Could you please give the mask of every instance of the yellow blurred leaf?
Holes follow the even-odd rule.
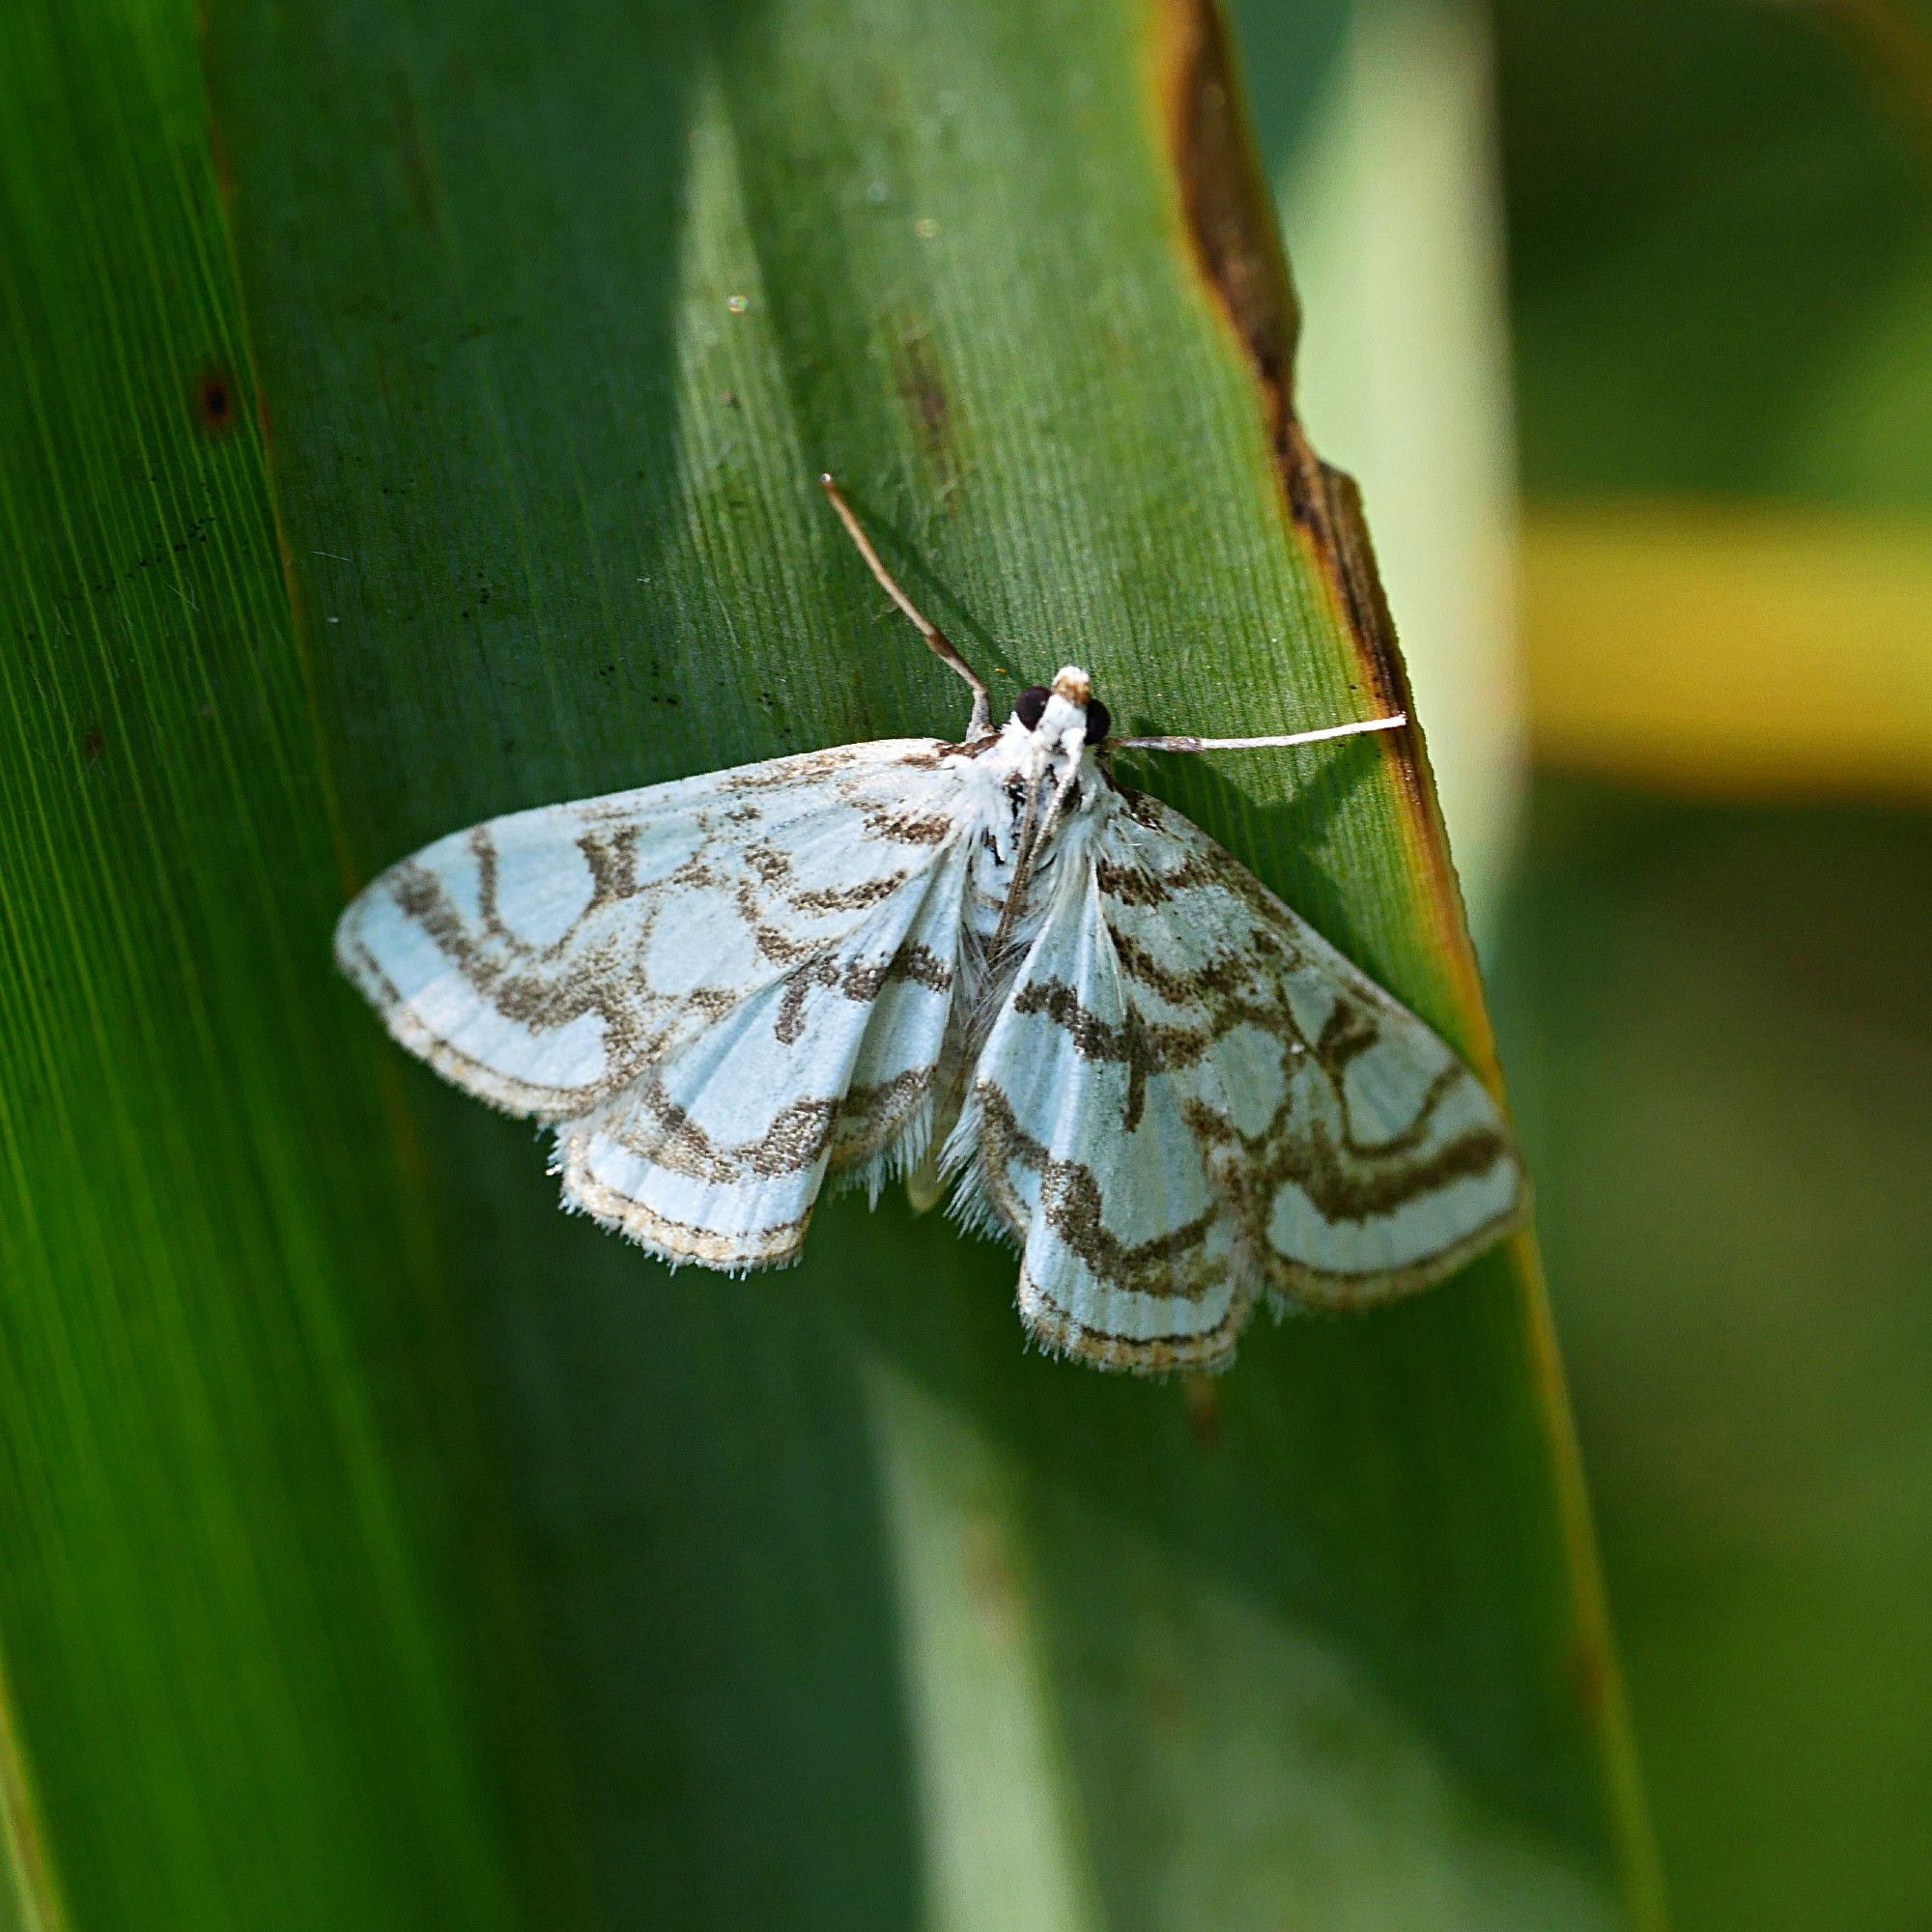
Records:
[[[1541,763],[1701,792],[1766,795],[1829,794],[1917,799],[1932,795],[1932,518],[1662,502],[1545,506],[1528,512],[1522,541],[1522,615],[1533,750]]]

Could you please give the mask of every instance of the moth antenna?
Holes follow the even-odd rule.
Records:
[[[835,512],[875,578],[903,613],[915,624],[930,649],[967,682],[974,695],[967,735],[969,741],[990,734],[988,687],[941,630],[922,612],[889,572],[830,472],[821,472],[819,481]]]
[[[1297,733],[1228,738],[1205,738],[1188,735],[1174,735],[1118,738],[1110,741],[1110,749],[1140,750],[1179,753],[1196,753],[1222,750],[1288,747],[1397,728],[1408,723],[1406,713],[1371,720],[1359,721]]]

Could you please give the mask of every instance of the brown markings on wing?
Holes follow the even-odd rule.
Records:
[[[834,989],[845,999],[869,1005],[889,982],[915,981],[936,992],[950,989],[953,976],[951,966],[920,942],[906,940],[887,961],[840,960],[837,947],[830,947],[787,979],[775,1027],[775,1037],[783,1044],[794,1044],[806,1032],[806,1009],[814,990]]]
[[[1319,1061],[1337,1082],[1343,1077],[1350,1063],[1378,1043],[1380,1033],[1373,1017],[1358,1006],[1344,997],[1338,999],[1313,1046]]]
[[[1287,1179],[1298,1183],[1328,1220],[1361,1222],[1516,1157],[1509,1137],[1497,1127],[1467,1128],[1427,1153],[1443,1105],[1472,1075],[1441,1046],[1445,1064],[1432,1077],[1406,1124],[1377,1141],[1356,1132],[1344,1085],[1350,1064],[1383,1044],[1391,1022],[1428,1037],[1427,1029],[1351,968],[1346,977],[1297,945],[1293,914],[1251,873],[1197,828],[1151,798],[1123,809],[1134,821],[1179,843],[1186,856],[1166,870],[1140,858],[1108,872],[1129,889],[1102,899],[1151,912],[1205,886],[1231,895],[1248,915],[1239,945],[1179,970],[1111,920],[1108,927],[1124,973],[1171,1005],[1202,1013],[1197,1025],[1147,1029],[1162,1049],[1151,1070],[1170,1072],[1199,1060],[1235,1029],[1247,1026],[1275,1041],[1281,1053],[1283,1099],[1264,1132],[1243,1137],[1212,1108],[1195,1103],[1190,1122],[1201,1139],[1241,1149],[1239,1157],[1217,1162],[1223,1185],[1245,1202],[1264,1189],[1268,1203]],[[1301,1034],[1286,990],[1290,977],[1320,971],[1335,1002],[1314,1040]],[[1326,1082],[1338,1129],[1312,1104],[1302,1083],[1311,1071]]]
[[[980,1082],[976,1090],[981,1156],[992,1176],[1002,1177],[1016,1168],[1038,1177],[1038,1213],[1069,1250],[1106,1286],[1147,1296],[1195,1302],[1227,1284],[1227,1264],[1207,1251],[1207,1239],[1220,1211],[1218,1206],[1149,1241],[1124,1243],[1105,1226],[1103,1193],[1091,1165],[1057,1155],[1024,1130],[1004,1094],[990,1082]],[[1010,1196],[1003,1205],[1010,1223],[1021,1218]]]
[[[795,891],[787,893],[787,903],[796,910],[816,914],[843,911],[860,911],[877,905],[893,895],[910,875],[906,870],[895,874],[882,875],[850,887],[831,887]]]
[[[839,978],[840,968],[835,953],[830,951],[789,976],[781,1001],[774,1030],[776,1038],[787,1046],[795,1044],[805,1032],[808,1006],[813,991],[835,985]]]
[[[668,1216],[598,1179],[589,1167],[590,1149],[598,1133],[611,1131],[608,1122],[594,1127],[581,1122],[565,1133],[561,1147],[567,1192],[575,1204],[605,1225],[674,1262],[688,1260],[723,1269],[782,1266],[799,1256],[815,1202],[795,1217],[729,1235]],[[751,1145],[745,1171],[727,1178],[790,1172],[783,1162],[810,1164],[823,1153],[829,1170],[855,1165],[881,1153],[908,1128],[923,1099],[926,1077],[915,1068],[887,1081],[850,1090],[819,1137],[799,1133],[796,1120],[783,1122],[779,1141],[768,1136]],[[687,1145],[696,1133],[687,1120],[683,1123]]]
[[[574,1204],[600,1223],[676,1264],[687,1262],[727,1270],[782,1266],[797,1259],[810,1219],[811,1208],[795,1219],[735,1236],[724,1236],[712,1229],[667,1216],[597,1179],[586,1165],[590,1135],[581,1130],[568,1136],[562,1144],[566,1192]]]
[[[413,920],[474,991],[501,1015],[535,1035],[559,1029],[589,1013],[603,1021],[607,1064],[625,1064],[639,1057],[651,1043],[640,1001],[626,996],[636,984],[635,941],[619,949],[612,941],[576,945],[588,906],[561,938],[543,947],[534,946],[505,925],[498,903],[498,856],[485,827],[477,827],[468,838],[478,867],[478,918],[473,930],[436,873],[412,862],[404,862],[389,874],[389,890],[403,911]],[[704,1008],[707,994],[700,988],[685,999],[685,1010]],[[575,954],[567,972],[542,970],[567,953]],[[668,879],[680,882],[688,868],[680,867]]]
[[[765,885],[775,885],[790,877],[792,867],[789,857],[768,842],[761,840],[749,843],[740,848],[740,857],[756,880]]]
[[[816,1165],[822,1158],[834,1168],[868,1158],[888,1143],[910,1120],[930,1083],[930,1069],[910,1068],[885,1081],[852,1087],[842,1095],[800,1097],[781,1108],[764,1132],[739,1143],[721,1143],[697,1123],[687,1107],[670,1097],[657,1069],[645,1072],[626,1097],[622,1109],[599,1124],[598,1131],[628,1152],[669,1173],[720,1185],[784,1178]]]
[[[637,844],[640,827],[629,822],[609,833],[591,826],[580,834],[576,842],[591,875],[594,890],[583,916],[634,895],[639,889],[637,878]]]
[[[1128,1084],[1122,1107],[1122,1131],[1132,1132],[1144,1116],[1148,1075],[1170,1062],[1174,1053],[1190,1037],[1182,1030],[1164,1026],[1149,1027],[1129,1002],[1124,1020],[1117,1025],[1093,1013],[1081,1001],[1076,989],[1061,981],[1039,979],[1027,981],[1012,995],[1012,1009],[1022,1013],[1044,1013],[1065,1031],[1081,1059],[1120,1062],[1127,1068]]]
[[[1169,1077],[1217,1196],[1216,1207],[1156,1241],[1128,1245],[1107,1232],[1099,1173],[1029,1138],[997,1088],[980,1082],[981,1179],[994,1208],[1023,1240],[1028,1209],[1006,1175],[1024,1171],[1040,1177],[1040,1213],[1103,1289],[1197,1300],[1237,1268],[1250,1294],[1264,1276],[1280,1290],[1330,1300],[1357,1290],[1273,1249],[1268,1227],[1283,1187],[1294,1183],[1330,1225],[1367,1222],[1516,1158],[1505,1129],[1487,1121],[1452,1129],[1442,1116],[1474,1078],[1413,1018],[1352,968],[1329,955],[1264,887],[1197,828],[1148,798],[1116,809],[1165,840],[1175,862],[1164,866],[1145,851],[1096,853],[1094,876],[1127,1002],[1123,1019],[1095,1014],[1065,981],[1037,978],[1010,993],[1015,1010],[1050,1018],[1081,1059],[1117,1063],[1126,1073],[1121,1132],[1132,1132],[1144,1118],[1150,1082]],[[1091,1360],[1151,1372],[1226,1357],[1239,1323],[1211,1339],[1178,1334],[1146,1340],[1110,1336],[1060,1310],[1040,1333]],[[1216,1084],[1188,1076],[1242,1028],[1258,1037],[1237,1050],[1275,1055],[1280,1096],[1260,1132],[1244,1132],[1228,1114]],[[1358,1128],[1349,1091],[1350,1067],[1378,1049],[1442,1055],[1395,1127]],[[1362,1277],[1382,1293],[1425,1285],[1499,1233],[1508,1213],[1432,1257]],[[1304,1031],[1289,990],[1308,975],[1319,975],[1328,1005],[1312,1038]],[[1218,1256],[1209,1254],[1210,1230],[1222,1215],[1231,1221]],[[1200,917],[1212,904],[1216,932],[1204,946]],[[1172,921],[1176,944],[1163,945],[1158,930]]]
[[[539,952],[503,927],[496,906],[497,851],[480,830],[469,838],[479,865],[479,919],[473,930],[437,874],[410,860],[399,865],[388,874],[388,889],[400,908],[415,923],[465,980],[501,1013],[534,1029],[560,1026],[591,1007],[585,1004],[565,1008],[570,982],[520,975],[515,969]],[[504,956],[489,950],[481,941],[495,941]]]
[[[949,757],[969,750],[965,746],[935,740],[911,740],[888,761],[862,756],[872,748],[865,744],[834,747],[736,768],[728,774],[729,785],[720,790],[750,797],[774,790],[784,790],[849,771],[867,777],[889,769],[930,773],[942,768]],[[856,808],[860,801],[847,799]]]
[[[1221,1318],[1210,1328],[1142,1337],[1124,1335],[1077,1321],[1070,1311],[1046,1298],[1038,1284],[1022,1268],[1019,1300],[1028,1329],[1044,1349],[1077,1358],[1098,1368],[1148,1377],[1162,1377],[1181,1372],[1215,1373],[1229,1366],[1254,1305],[1253,1288],[1237,1289]]]
[[[1204,1145],[1227,1150],[1231,1157],[1215,1163],[1217,1178],[1255,1246],[1264,1250],[1274,1202],[1285,1182],[1296,1183],[1329,1223],[1361,1222],[1390,1213],[1417,1197],[1464,1179],[1483,1176],[1515,1152],[1507,1138],[1492,1127],[1469,1127],[1425,1155],[1392,1171],[1370,1164],[1413,1154],[1433,1125],[1428,1105],[1406,1131],[1381,1143],[1362,1143],[1344,1125],[1338,1135],[1318,1113],[1295,1122],[1288,1106],[1258,1134],[1243,1134],[1215,1109],[1192,1098],[1181,1109],[1190,1129]],[[1464,1074],[1458,1065],[1438,1076],[1438,1089],[1456,1084]]]
[[[1185,866],[1170,873],[1157,875],[1143,865],[1100,857],[1095,862],[1095,881],[1102,895],[1122,904],[1149,905],[1164,902],[1178,891],[1219,875],[1210,854],[1193,854]],[[1116,787],[1116,794],[1129,815],[1144,823],[1151,823],[1144,810],[1147,793],[1127,793]]]
[[[828,1167],[834,1171],[869,1161],[900,1139],[913,1122],[932,1088],[933,1068],[927,1066],[907,1068],[884,1081],[855,1086],[848,1089],[838,1108],[827,1152]]]
[[[1394,1004],[1367,982],[1326,978],[1335,1003],[1318,1037],[1304,1038],[1284,985],[1290,975],[1317,970],[1284,920],[1285,908],[1244,867],[1190,824],[1185,861],[1171,869],[1101,860],[1094,866],[1104,900],[1150,911],[1206,884],[1230,892],[1254,921],[1238,946],[1191,966],[1174,967],[1112,921],[1108,932],[1125,978],[1201,1018],[1189,1024],[1144,1018],[1130,996],[1124,1021],[1106,1020],[1087,1008],[1074,988],[1058,980],[1031,980],[1011,994],[1015,1011],[1044,1014],[1064,1030],[1081,1059],[1120,1063],[1129,1074],[1122,1126],[1130,1133],[1144,1116],[1148,1079],[1195,1065],[1233,1031],[1252,1027],[1283,1048],[1283,1108],[1269,1134],[1249,1137],[1257,1151],[1277,1139],[1294,1108],[1294,1059],[1308,1054],[1331,1087],[1342,1135],[1308,1141],[1308,1184],[1336,1205],[1335,1220],[1383,1213],[1465,1173],[1479,1173],[1514,1152],[1502,1132],[1464,1133],[1432,1158],[1370,1182],[1322,1184],[1343,1154],[1358,1161],[1390,1161],[1426,1145],[1443,1103],[1469,1074],[1448,1053],[1406,1127],[1378,1141],[1355,1133],[1343,1086],[1350,1064],[1381,1044]],[[1174,837],[1174,817],[1155,806],[1133,816]],[[1205,1135],[1219,1117],[1203,1108]],[[1401,1013],[1405,1026],[1422,1027],[1421,1021]],[[1276,1150],[1273,1166],[1287,1158],[1287,1150]]]
[[[847,976],[844,987],[848,998],[870,1000],[888,983],[912,980],[933,991],[947,991],[954,981],[953,967],[923,943],[909,939],[902,942],[883,968],[854,968]]]
[[[720,1144],[666,1091],[660,1073],[653,1068],[640,1076],[627,1096],[622,1115],[603,1124],[602,1132],[629,1152],[668,1172],[715,1184],[783,1177],[814,1162],[828,1144],[837,1103],[830,1098],[798,1098],[781,1109],[764,1134],[738,1144]]]
[[[944,814],[921,813],[869,803],[854,804],[868,831],[876,838],[917,846],[928,846],[944,842],[956,829],[953,819]]]
[[[797,1000],[807,997],[828,942],[797,934],[787,914],[807,919],[868,910],[901,890],[953,825],[950,817],[883,803],[865,783],[890,770],[936,771],[952,748],[923,744],[884,765],[856,759],[846,747],[743,770],[719,784],[716,804],[694,810],[696,848],[669,872],[643,883],[638,878],[639,825],[587,803],[574,842],[590,874],[588,900],[560,936],[538,945],[506,922],[501,905],[501,859],[491,825],[474,827],[465,838],[476,868],[477,907],[469,919],[436,871],[413,859],[392,867],[384,888],[484,1003],[533,1036],[554,1031],[591,1014],[602,1024],[606,1075],[582,1093],[559,1093],[554,1105],[582,1109],[624,1083],[697,1021],[720,1018],[745,996],[741,988],[697,986],[669,997],[652,992],[640,964],[653,930],[680,890],[727,892],[757,953],[781,971],[798,971]],[[908,864],[847,887],[799,884],[792,857],[771,839],[745,836],[764,815],[761,795],[847,772],[854,778],[828,801],[853,813],[861,839],[907,849]],[[843,997],[868,999],[892,977],[941,980],[950,970],[927,950],[914,946],[887,964],[843,973]],[[586,926],[597,916],[640,895],[651,897],[639,924],[621,934],[587,937]],[[370,961],[363,981],[393,1009],[403,998]],[[443,1042],[438,1064],[460,1076],[467,1058]],[[514,1077],[481,1066],[478,1072],[505,1081]]]

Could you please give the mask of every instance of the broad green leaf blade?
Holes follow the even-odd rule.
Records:
[[[0,1408],[6,1427],[0,1642],[13,1707],[8,1805],[31,1922],[99,1926],[508,1924],[512,1861],[490,1818],[489,1702],[464,1684],[474,1594],[494,1595],[468,1515],[485,1507],[443,1314],[402,1122],[385,1104],[384,1059],[344,1017],[317,959],[336,896],[326,804],[272,531],[191,33],[177,10],[22,8],[0,17],[0,259],[8,383],[0,387]]]
[[[948,726],[959,698],[870,587],[810,488],[820,465],[838,469],[922,591],[1017,685],[1068,653],[1093,657],[1137,724],[1188,716],[1216,730],[1353,714],[1397,681],[1381,634],[1344,638],[1343,611],[1376,622],[1372,579],[1341,494],[1295,440],[1284,405],[1290,330],[1229,105],[1194,19],[1069,7],[1042,21],[968,9],[940,22],[894,10],[747,9],[709,36],[582,8],[528,46],[512,14],[460,36],[400,35],[373,15],[216,36],[243,273],[277,432],[292,547],[321,646],[363,867],[492,810],[869,733]],[[1492,1263],[1487,1280],[1386,1320],[1263,1339],[1225,1396],[1277,1449],[1230,1454],[1212,1527],[1256,1567],[1262,1600],[1354,1643],[1535,1823],[1602,1848],[1598,1741],[1573,1693],[1596,1680],[1536,1374],[1535,1292]],[[525,1137],[420,1086],[440,1123],[442,1195],[472,1228],[478,1291],[506,1272],[520,1348],[550,1366],[534,1401],[506,1376],[497,1406],[526,1458],[603,1493],[611,1465],[693,1473],[689,1411],[660,1417],[670,1387],[734,1435],[751,1389],[797,1384],[797,1363],[883,1349],[1001,1447],[1027,1417],[1021,1463],[1072,1486],[1075,1519],[1142,1518],[1181,1577],[1199,1569],[1204,1469],[1172,1395],[1100,1386],[1015,1356],[1009,1258],[963,1251],[944,1229],[833,1208],[802,1280],[658,1287],[635,1257],[550,1221]],[[1466,1044],[1478,1020],[1439,843],[1406,777],[1370,752],[1163,772],[1161,781]],[[1066,1736],[1067,1779],[1115,1905],[1143,1893],[1130,1801],[1098,1739]],[[280,104],[297,60],[317,61],[350,100],[395,90],[394,139],[352,148]],[[591,1690],[639,1713],[614,1762],[636,1776],[667,1690],[625,1632],[582,1664]],[[389,305],[348,304],[367,228],[413,184],[408,220],[390,226]],[[829,1491],[850,1479],[816,1444],[844,1427],[825,1395],[818,1419],[779,1432],[794,1466]],[[745,1584],[706,1572],[746,1656],[771,1656],[770,1631]],[[1077,1569],[1064,1607],[1037,1581],[1027,1610],[1045,1634],[1110,1617],[1084,1599]],[[831,1537],[814,1534],[825,1565],[882,1596],[879,1558]],[[605,1379],[665,1392],[611,1423]],[[801,1728],[853,1746],[845,1696]],[[785,1657],[786,1679],[836,1686],[810,1646]],[[614,1590],[639,1553],[621,1549],[582,1588]],[[1046,1526],[1015,1499],[1004,1520],[1026,1548]],[[1077,1641],[1061,1660],[1065,1701],[1085,1683]],[[1276,1802],[1307,1774],[1290,1734]],[[731,1361],[694,1395],[723,1327]],[[332,460],[340,437],[366,454],[371,475]],[[848,1332],[820,1334],[837,1290]],[[1122,1435],[1097,1467],[1083,1444]]]
[[[156,487],[231,493],[188,617],[150,595],[113,639],[146,679],[221,668],[211,736],[162,716],[127,779],[162,842],[99,838],[74,718],[111,679],[101,624],[8,689],[53,783],[8,794],[7,839],[40,869],[8,907],[25,1037],[48,1068],[7,1122],[22,1221],[5,1506],[38,1553],[0,1605],[23,1746],[78,1924],[259,1925],[292,1873],[314,1923],[931,1926],[1605,1925],[1648,1884],[1566,1425],[1526,1241],[1408,1309],[1260,1331],[1213,1391],[1121,1383],[1026,1354],[1010,1305],[1014,1261],[893,1201],[828,1206],[798,1274],[743,1283],[676,1276],[556,1211],[537,1147],[391,1053],[326,963],[338,838],[352,877],[486,812],[877,732],[956,729],[959,696],[863,576],[810,484],[834,467],[919,593],[1010,694],[1068,655],[1090,663],[1126,722],[1221,732],[1360,715],[1402,689],[1350,492],[1312,461],[1287,409],[1293,321],[1213,17],[1185,7],[818,4],[217,8],[207,26],[213,146],[198,147],[185,17],[22,30],[48,90],[154,143],[160,160],[14,131],[8,204],[40,274],[13,324],[39,388],[36,470],[10,495],[31,622]],[[1414,750],[1355,747],[1146,773],[1472,1054],[1488,1050],[1448,867]],[[216,325],[239,422],[214,442],[167,411]],[[150,451],[119,419],[125,348],[90,346],[93,312],[141,345]],[[194,242],[207,269],[185,320],[149,268]],[[188,1605],[203,1645],[189,1699],[164,1637]],[[49,1129],[112,1121],[111,1165]],[[148,240],[96,266],[89,223]],[[213,157],[226,182],[228,257],[213,237]],[[153,1753],[116,1757],[105,1732],[139,1721]]]

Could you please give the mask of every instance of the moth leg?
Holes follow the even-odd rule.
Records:
[[[887,569],[829,471],[818,478],[831,505],[878,582],[919,630],[931,651],[966,681],[974,695],[966,738],[969,742],[990,733],[988,687],[945,635],[916,606]]]

